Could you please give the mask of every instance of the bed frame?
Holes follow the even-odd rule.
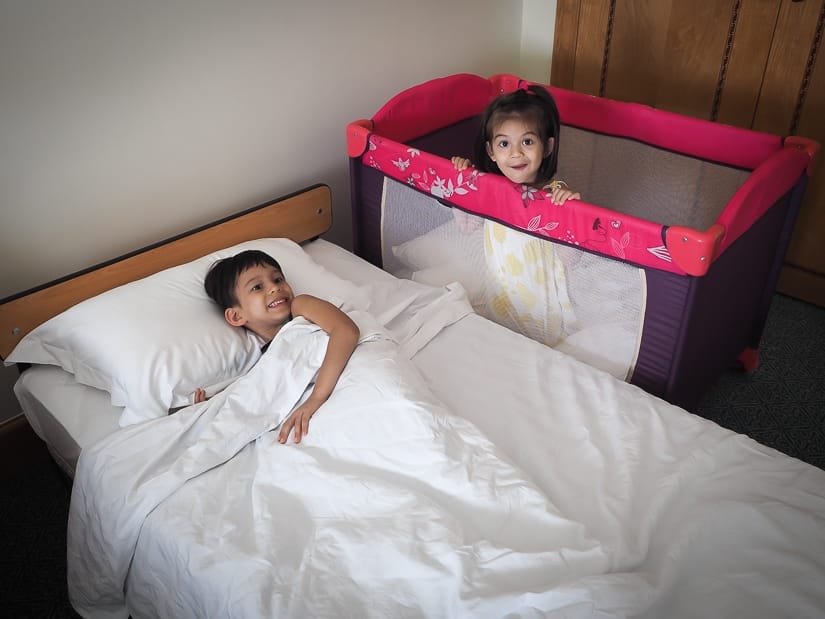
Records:
[[[126,283],[148,276],[165,269],[185,263],[209,253],[247,240],[282,237],[301,243],[316,238],[330,229],[332,222],[331,192],[327,185],[315,184],[295,192],[94,266],[0,300],[0,357],[7,358],[20,340],[28,333],[42,323],[81,301]]]

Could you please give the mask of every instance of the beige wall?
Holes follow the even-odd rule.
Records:
[[[550,84],[550,73],[555,30],[556,0],[524,0],[522,11],[522,25],[519,69],[511,72],[530,80],[545,84]]]
[[[518,73],[541,81],[550,65],[548,42],[522,41],[522,29],[535,34],[535,22],[544,21],[543,32],[552,33],[556,1],[520,0],[368,0],[330,1],[220,0],[37,0],[32,2],[0,1],[0,239],[0,298],[318,181],[330,184],[334,196],[334,226],[328,239],[350,248],[351,228],[344,129],[348,121],[372,115],[390,96],[413,84],[450,73]]]

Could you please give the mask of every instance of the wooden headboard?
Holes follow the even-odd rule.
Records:
[[[315,238],[329,230],[332,222],[331,194],[328,185],[317,184],[152,245],[24,292],[0,300],[0,357],[6,358],[25,335],[42,323],[79,302],[118,286],[193,260],[214,251],[248,240],[283,237],[299,243]]]

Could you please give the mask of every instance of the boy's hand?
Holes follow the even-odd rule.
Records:
[[[196,388],[193,398],[194,403],[197,404],[206,401],[208,398],[205,391],[201,388]]]
[[[470,159],[465,158],[458,156],[453,156],[451,160],[455,168],[460,171],[472,167],[472,163]]]
[[[282,444],[286,442],[291,431],[294,429],[294,443],[300,443],[302,437],[308,434],[308,427],[310,418],[312,417],[320,406],[321,402],[315,401],[311,396],[308,400],[295,409],[292,413],[282,424],[279,434],[278,441]]]

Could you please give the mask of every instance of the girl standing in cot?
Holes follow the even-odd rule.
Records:
[[[533,339],[552,345],[576,329],[573,308],[568,294],[564,263],[554,243],[542,240],[492,221],[484,220],[484,254],[493,287],[490,309],[497,321]],[[532,85],[525,90],[521,89],[498,96],[486,107],[474,148],[475,165],[480,171],[501,174],[514,183],[544,190],[554,205],[561,205],[570,199],[581,199],[580,194],[569,189],[564,182],[553,178],[557,170],[560,118],[556,104],[549,92],[540,86]],[[458,228],[467,231],[478,225],[480,218],[453,209]],[[458,171],[472,166],[470,159],[453,156],[452,161]]]

